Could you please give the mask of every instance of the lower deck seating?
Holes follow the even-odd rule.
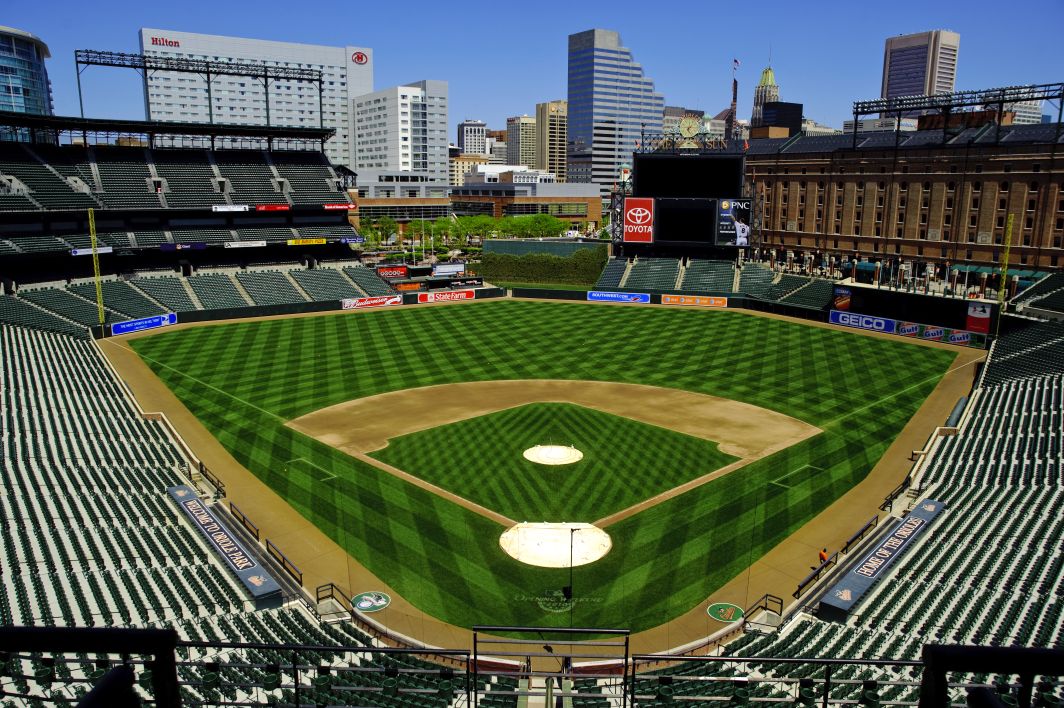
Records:
[[[781,302],[819,309],[826,308],[831,301],[834,293],[834,282],[826,280],[815,279],[806,286],[782,298]]]
[[[732,263],[727,261],[703,260],[691,259],[686,269],[681,289],[689,291],[732,292],[734,280],[734,267]]]
[[[610,258],[607,262],[598,280],[595,285],[598,289],[607,287],[612,288],[619,287],[622,279],[627,268],[627,259]]]
[[[101,289],[105,305],[111,309],[130,318],[140,318],[161,314],[166,311],[124,281],[116,280],[106,280],[101,282]],[[85,298],[94,300],[96,296],[95,283],[87,282],[71,286],[70,290]]]
[[[41,307],[51,311],[67,319],[72,320],[88,327],[99,326],[98,306],[63,289],[43,289],[39,290],[20,292],[19,296]],[[107,323],[129,319],[105,307],[104,318]]]
[[[21,326],[33,329],[81,337],[87,336],[86,330],[82,326],[61,318],[51,312],[35,307],[28,302],[11,295],[0,295],[0,323]]]
[[[252,304],[240,293],[230,276],[222,274],[205,274],[189,277],[188,282],[205,309],[221,309],[247,307]]]
[[[288,272],[308,294],[313,300],[322,301],[359,297],[363,295],[340,271],[326,268],[311,270],[293,270]]]
[[[393,290],[389,284],[377,275],[375,271],[369,268],[361,267],[344,267],[343,272],[349,276],[351,280],[369,296],[376,296],[392,294]]]
[[[678,259],[666,258],[638,258],[633,266],[624,282],[624,287],[630,289],[667,290],[674,290],[680,266]]]
[[[747,262],[743,264],[740,276],[739,291],[757,297],[763,297],[771,286],[775,275],[773,271],[759,264]]]
[[[139,277],[130,281],[131,285],[142,291],[171,311],[176,312],[192,311],[198,309],[185,288],[182,279],[166,276],[152,276],[148,277]]]
[[[240,272],[235,275],[237,279],[257,305],[275,305],[302,302],[307,302],[306,298],[293,286],[284,273],[276,271],[263,271],[259,272]]]

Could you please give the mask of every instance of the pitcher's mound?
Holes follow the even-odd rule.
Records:
[[[583,453],[572,446],[550,445],[537,445],[522,452],[524,458],[535,463],[547,465],[562,465],[571,464],[580,461],[583,457]]]
[[[500,545],[506,553],[518,561],[538,567],[563,568],[580,566],[593,562],[605,556],[612,547],[612,541],[608,533],[592,524],[584,523],[535,523],[523,522],[513,526],[500,535]]]

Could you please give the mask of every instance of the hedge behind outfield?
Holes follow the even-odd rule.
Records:
[[[510,281],[528,283],[542,283],[593,284],[598,279],[607,259],[607,249],[605,245],[594,245],[577,251],[569,257],[562,257],[546,254],[529,254],[521,256],[486,252],[482,254],[477,272],[488,281]]]

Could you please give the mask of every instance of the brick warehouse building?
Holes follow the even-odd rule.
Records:
[[[763,218],[762,245],[787,250],[872,259],[897,257],[955,264],[998,265],[1003,255],[1008,214],[1014,215],[1010,266],[1035,268],[1062,267],[1064,228],[1064,132],[1059,124],[1000,127],[991,124],[950,133],[934,130],[858,134],[855,148],[852,134],[752,140],[746,154],[746,173]]]

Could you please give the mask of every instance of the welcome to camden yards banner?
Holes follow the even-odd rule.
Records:
[[[194,490],[186,485],[178,485],[166,489],[169,494],[183,511],[192,523],[238,577],[253,597],[260,598],[280,591],[280,586],[272,577],[246,550],[221,520],[216,517]]]

